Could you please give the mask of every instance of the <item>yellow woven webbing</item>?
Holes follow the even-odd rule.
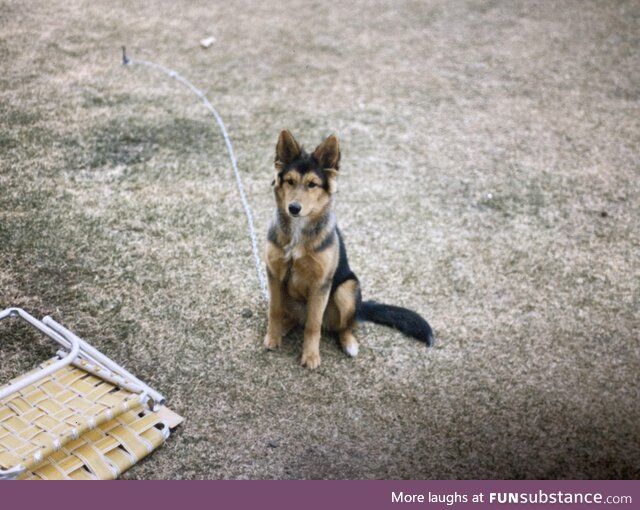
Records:
[[[20,465],[28,470],[33,469],[58,450],[93,429],[113,420],[129,410],[141,410],[140,396],[117,387],[76,367],[70,365],[7,397],[0,404],[0,468],[5,470]],[[85,448],[78,454],[91,460],[94,456],[92,448]],[[92,463],[93,473],[107,474],[104,468],[97,463]],[[140,446],[132,440],[136,445],[131,447],[137,456],[140,452]],[[42,365],[55,362],[56,357]],[[122,432],[125,442],[128,432]]]
[[[166,427],[161,421],[157,413],[144,410],[126,412],[115,419],[103,424],[99,428],[89,431],[79,438],[68,443],[60,450],[49,456],[45,461],[30,472],[21,475],[19,479],[43,479],[47,480],[58,479],[113,479],[164,443],[165,435],[162,430]]]

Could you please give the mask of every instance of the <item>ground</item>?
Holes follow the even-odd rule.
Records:
[[[640,171],[640,5],[635,1],[493,2],[432,1],[284,2],[105,2],[0,1],[0,307],[20,306],[40,317],[48,313],[165,394],[171,407],[186,418],[164,447],[126,473],[124,478],[640,478]],[[359,328],[360,356],[347,358],[332,337],[322,340],[322,365],[316,372],[300,368],[301,331],[286,339],[281,353],[262,350],[267,311],[258,286],[245,219],[221,134],[198,98],[174,80],[143,67],[122,67],[121,45],[134,57],[169,65],[201,87],[223,116],[233,141],[262,246],[273,205],[270,186],[276,135],[286,126],[310,149],[332,132],[340,138],[343,150],[336,209],[352,263],[367,297],[416,309],[434,325],[438,344],[430,349],[387,328],[366,324]],[[51,354],[50,345],[14,321],[0,325],[3,382]],[[200,47],[199,40],[212,34],[217,40],[208,50]]]

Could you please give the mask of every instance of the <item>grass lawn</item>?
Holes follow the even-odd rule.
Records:
[[[171,408],[186,418],[164,447],[126,473],[124,478],[640,478],[640,25],[640,5],[635,1],[495,2],[399,1],[174,2],[0,0],[0,308],[19,305],[39,317],[48,313],[166,395]],[[383,327],[365,324],[359,328],[360,356],[349,360],[332,337],[322,339],[322,366],[314,372],[299,367],[302,331],[294,331],[277,354],[262,350],[267,310],[259,290],[244,215],[222,137],[210,114],[190,91],[156,71],[121,65],[121,45],[134,57],[171,66],[201,88],[220,112],[230,133],[263,246],[272,209],[273,154],[279,130],[287,126],[309,150],[333,132],[341,139],[342,155],[337,211],[352,266],[362,282],[364,297],[416,309],[434,326],[438,344],[432,349]],[[56,351],[18,322],[0,323],[0,380],[7,381]],[[198,42],[211,34],[217,41],[207,50]]]

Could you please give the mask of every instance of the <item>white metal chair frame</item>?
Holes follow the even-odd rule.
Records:
[[[43,317],[42,322],[20,308],[13,307],[0,311],[0,321],[9,318],[17,317],[21,318],[36,328],[46,336],[58,343],[63,348],[56,353],[60,359],[0,390],[0,401],[70,364],[75,366],[124,389],[141,395],[141,399],[151,410],[156,411],[165,404],[165,397],[70,331],[49,316]],[[13,478],[23,470],[22,466],[17,466],[8,470],[0,470],[0,479]]]

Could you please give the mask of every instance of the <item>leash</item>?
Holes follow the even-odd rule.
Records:
[[[247,222],[259,284],[265,301],[269,300],[266,279],[259,253],[256,232],[254,226],[252,212],[245,194],[243,183],[237,166],[237,162],[231,141],[222,119],[217,111],[202,91],[196,87],[188,80],[175,71],[171,69],[156,63],[143,60],[133,59],[127,56],[125,47],[123,45],[122,50],[122,64],[126,66],[129,65],[141,65],[163,73],[171,78],[176,80],[185,86],[195,94],[202,102],[215,119],[221,131],[228,151],[241,201],[247,220]]]

